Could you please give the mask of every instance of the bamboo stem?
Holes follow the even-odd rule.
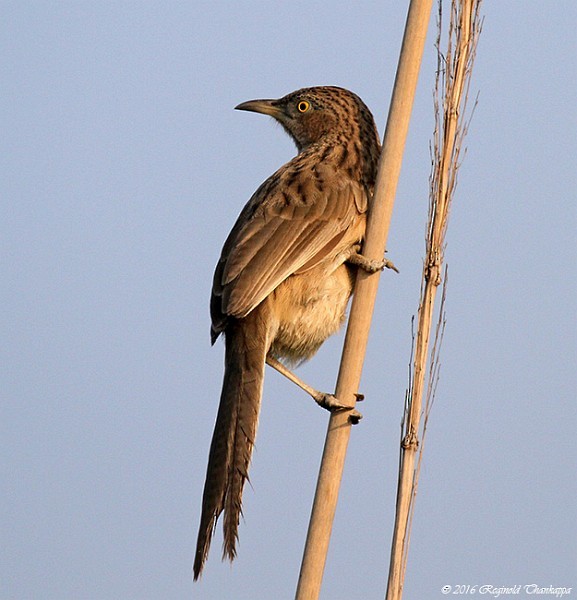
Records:
[[[384,138],[374,196],[368,220],[366,239],[362,253],[370,259],[381,259],[384,254],[404,148],[430,15],[432,0],[411,0],[406,25]],[[346,412],[334,412],[330,418],[296,594],[296,600],[316,600],[319,595],[349,438],[351,425]],[[359,387],[364,358],[379,279],[379,274],[369,274],[359,271],[357,278],[336,388],[336,396],[341,403],[354,406],[356,393]]]
[[[462,139],[467,129],[461,118],[465,111],[472,61],[480,28],[478,17],[480,0],[452,0],[449,39],[444,82],[442,114],[440,114],[438,99],[439,92],[440,54],[437,77],[435,101],[436,111],[436,126],[434,148],[434,163],[431,184],[431,200],[426,245],[426,258],[423,271],[423,284],[418,314],[418,322],[413,373],[401,446],[401,455],[397,494],[396,515],[393,537],[386,600],[401,600],[408,554],[410,524],[417,487],[419,468],[415,469],[415,460],[419,444],[420,421],[430,335],[437,288],[441,280],[445,238],[450,204],[455,187]]]

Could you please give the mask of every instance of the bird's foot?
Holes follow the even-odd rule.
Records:
[[[357,424],[362,419],[363,415],[353,407],[343,404],[332,394],[317,392],[313,397],[317,404],[330,412],[343,411],[349,411],[349,417],[352,424]],[[361,394],[355,394],[357,400],[361,400],[365,397]]]
[[[386,268],[391,269],[396,272],[399,272],[394,263],[386,258],[380,260],[374,259],[370,259],[359,253],[360,248],[356,247],[348,260],[349,263],[357,266],[368,273],[372,274],[385,269]]]
[[[325,393],[317,391],[313,396],[314,400],[316,401],[319,406],[331,412],[336,410],[350,408],[343,404],[332,394]]]
[[[265,362],[282,374],[312,397],[318,405],[331,412],[338,411],[350,411],[350,416],[351,423],[356,424],[363,416],[352,407],[341,403],[334,395],[321,392],[313,388],[300,379],[278,360],[273,355],[268,355]],[[364,395],[356,393],[355,396],[357,401],[364,400]]]

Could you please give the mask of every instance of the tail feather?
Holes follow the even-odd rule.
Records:
[[[234,559],[236,555],[236,542],[238,538],[238,527],[242,510],[242,492],[247,477],[258,424],[267,346],[266,329],[256,310],[241,321],[231,323],[226,332],[226,348],[225,371],[219,407],[210,450],[203,496],[201,517],[194,564],[194,580],[198,579],[207,558],[213,534],[220,514],[224,511],[224,523],[223,558]]]

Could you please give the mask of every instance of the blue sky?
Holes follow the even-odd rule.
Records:
[[[277,599],[293,598],[328,416],[275,372],[267,372],[258,439],[245,500],[238,559],[232,566],[220,562],[218,533],[201,583],[192,584],[191,569],[207,454],[221,385],[223,346],[209,344],[208,300],[213,269],[223,242],[241,207],[264,179],[295,154],[290,140],[269,118],[232,110],[245,99],[280,96],[305,85],[338,84],[359,93],[372,110],[382,135],[404,24],[406,3],[294,2],[34,2],[3,2],[0,47],[2,152],[0,156],[1,433],[0,599]],[[480,99],[471,127],[448,232],[449,285],[441,377],[430,425],[414,523],[405,599],[440,598],[443,584],[577,586],[576,466],[576,226],[577,80],[574,2],[555,3],[484,3],[485,19],[472,84]],[[399,430],[410,350],[410,321],[417,308],[428,198],[429,142],[433,127],[432,96],[435,62],[432,26],[426,49],[388,243],[389,254],[402,273],[383,274],[362,382],[364,421],[353,430],[321,595],[326,600],[383,598],[394,509]],[[335,336],[299,372],[311,385],[333,390],[343,336]]]

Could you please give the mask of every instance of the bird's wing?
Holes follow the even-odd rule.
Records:
[[[367,209],[367,191],[358,183],[348,180],[339,187],[333,188],[329,193],[311,189],[302,191],[303,186],[262,186],[242,212],[223,249],[221,260],[217,266],[213,287],[213,306],[217,302],[220,310],[213,311],[213,321],[227,316],[244,317],[290,275],[312,268],[341,246],[341,250],[359,241],[346,239],[349,228],[358,221],[359,217]]]

